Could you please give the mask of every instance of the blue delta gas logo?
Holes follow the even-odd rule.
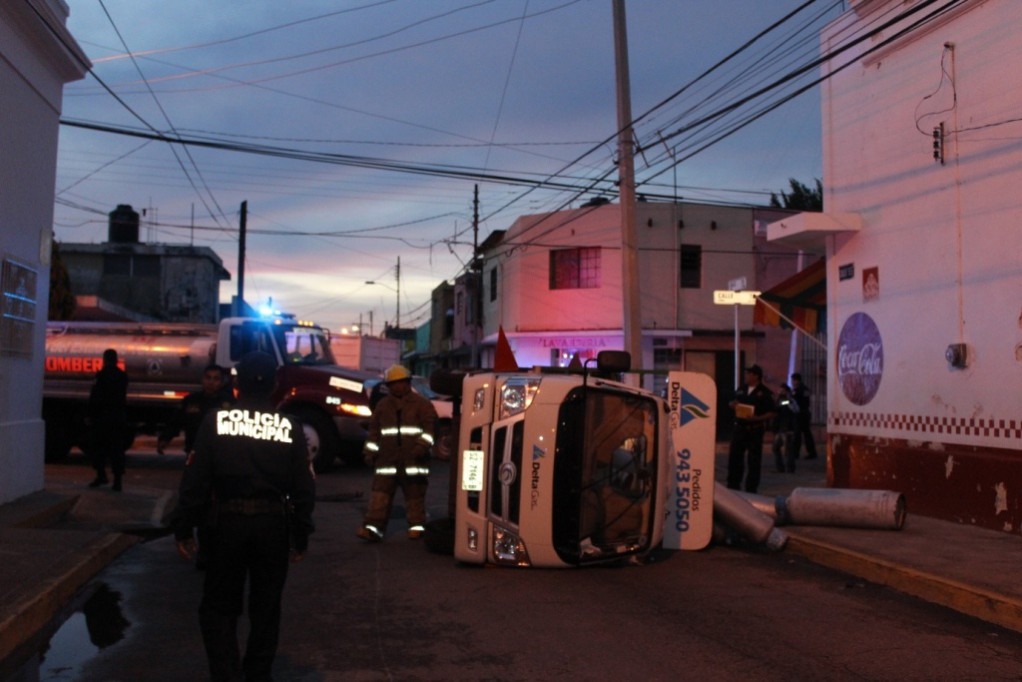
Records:
[[[680,425],[683,426],[696,419],[704,419],[709,417],[709,406],[685,389],[681,390],[681,402],[679,408],[679,413]]]

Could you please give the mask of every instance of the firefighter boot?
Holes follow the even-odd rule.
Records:
[[[373,543],[382,541],[383,537],[382,533],[374,527],[370,526],[363,526],[356,533],[357,537],[368,542]]]

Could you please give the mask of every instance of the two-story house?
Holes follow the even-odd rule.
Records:
[[[714,290],[726,290],[733,279],[745,278],[748,290],[762,290],[793,275],[810,254],[765,242],[765,224],[791,212],[774,209],[709,204],[637,202],[636,209],[639,275],[635,283],[641,305],[642,357],[633,359],[633,366],[656,371],[643,380],[652,389],[662,389],[667,370],[680,369],[703,372],[714,378],[719,386],[733,388],[736,364],[760,363],[773,386],[788,380],[791,333],[773,327],[755,328],[752,306],[717,305],[714,301]],[[519,217],[499,240],[490,240],[482,253],[481,278],[483,335],[481,366],[490,366],[499,329],[503,329],[520,366],[567,366],[576,355],[582,361],[593,359],[600,350],[624,348],[623,324],[620,205],[597,203],[571,210]],[[730,390],[721,390],[721,401],[726,402]]]

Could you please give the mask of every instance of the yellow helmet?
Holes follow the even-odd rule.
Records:
[[[386,370],[384,377],[384,382],[389,383],[411,379],[411,373],[405,366],[398,364],[390,367]]]

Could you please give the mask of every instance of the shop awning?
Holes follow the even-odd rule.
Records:
[[[796,327],[814,337],[820,330],[826,308],[826,277],[825,260],[821,259],[766,291],[762,292],[758,298],[754,313],[754,323],[790,329]]]

